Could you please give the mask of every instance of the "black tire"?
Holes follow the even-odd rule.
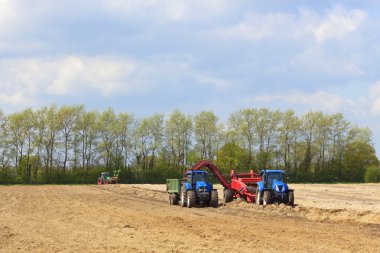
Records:
[[[179,201],[179,199],[177,195],[175,194],[173,194],[173,203],[172,201],[173,205],[178,205]]]
[[[271,204],[271,192],[267,190],[265,192],[264,190],[263,197],[263,204],[264,206],[270,204]]]
[[[215,208],[218,207],[218,194],[217,190],[213,190],[212,189],[211,194],[210,206]]]
[[[294,206],[294,192],[293,191],[289,191],[288,194],[288,203],[287,204],[291,206]]]
[[[187,195],[185,191],[183,191],[181,192],[181,196],[180,203],[181,207],[185,207],[186,205]]]
[[[169,205],[172,205],[172,197],[170,193],[169,196]]]
[[[196,195],[195,191],[191,190],[190,190],[188,191],[187,192],[187,207],[190,208],[194,207],[196,204]]]
[[[169,203],[170,205],[174,205],[174,201],[175,195],[173,194],[169,194]]]
[[[263,200],[262,195],[258,188],[256,188],[256,196],[255,203],[258,205],[263,205]]]
[[[225,189],[227,190],[224,190],[224,194],[223,197],[224,203],[228,203],[233,201],[233,191],[229,189]]]

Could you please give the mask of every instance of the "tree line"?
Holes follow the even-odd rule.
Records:
[[[121,181],[131,183],[163,183],[165,178],[180,177],[183,171],[202,159],[212,160],[226,174],[232,168],[239,171],[258,170],[265,168],[286,169],[290,174],[290,180],[297,182],[334,182],[339,181],[356,182],[380,180],[379,160],[376,156],[372,141],[372,134],[370,128],[362,128],[352,124],[340,113],[333,114],[311,111],[302,115],[297,115],[291,110],[283,111],[264,108],[248,108],[232,113],[224,123],[211,111],[203,111],[193,115],[188,115],[176,109],[166,117],[159,113],[142,118],[137,118],[131,113],[124,112],[116,113],[111,108],[100,112],[86,110],[83,105],[61,106],[52,105],[34,110],[30,108],[6,115],[0,110],[0,183],[94,183],[102,171],[122,170]]]

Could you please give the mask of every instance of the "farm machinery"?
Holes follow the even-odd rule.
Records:
[[[206,175],[207,171],[201,170],[205,167],[212,171],[218,180],[224,187],[223,195],[223,199],[226,204],[236,198],[240,198],[244,199],[249,203],[255,203],[261,205],[267,205],[273,203],[284,203],[290,205],[294,205],[294,191],[288,188],[288,186],[284,181],[285,170],[263,170],[258,174],[252,170],[248,173],[236,173],[232,169],[230,174],[231,180],[227,181],[218,168],[211,162],[204,160],[199,162],[185,173],[188,177],[195,174]],[[169,200],[170,204],[178,204],[179,201],[182,206],[187,205],[187,200],[189,196],[187,193],[188,190],[198,193],[197,183],[194,183],[192,176],[191,179],[183,180],[181,185],[180,180],[172,179],[167,179],[167,191],[169,194]],[[202,198],[198,198],[196,194],[196,203],[200,202]],[[206,187],[208,193],[212,188],[212,184],[210,189]],[[190,192],[190,197],[192,198],[194,193]],[[191,201],[190,199],[190,207],[194,206]],[[213,194],[217,194],[215,189]]]
[[[196,171],[194,170],[190,170],[185,173],[185,176],[182,180],[178,179],[167,179],[167,191],[169,194],[169,203],[172,205],[176,205],[179,203],[182,207],[186,207],[190,208],[199,205],[205,206],[218,207],[218,193],[216,189],[213,189],[213,185],[208,182],[207,171],[201,170]]]
[[[265,205],[270,204],[274,202],[279,203],[284,203],[293,206],[294,204],[294,190],[289,189],[288,185],[284,182],[285,171],[281,170],[262,170],[260,174],[262,178],[257,184],[256,203],[260,205],[262,204]]]
[[[104,184],[106,185],[110,184],[114,184],[118,183],[119,179],[119,174],[121,170],[115,170],[114,173],[113,177],[109,172],[105,172],[101,173],[101,176],[99,177],[97,182],[99,186],[100,185]]]

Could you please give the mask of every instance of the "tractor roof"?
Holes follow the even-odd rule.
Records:
[[[285,171],[283,170],[262,170],[261,173],[265,173],[263,172],[270,173],[285,173]]]
[[[199,170],[193,171],[194,170],[190,170],[186,172],[187,175],[196,174],[207,174],[207,171],[203,170]]]

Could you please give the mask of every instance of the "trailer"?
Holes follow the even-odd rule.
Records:
[[[177,205],[179,201],[179,198],[181,186],[181,180],[179,179],[166,179],[166,190],[169,195],[169,204],[172,205]]]

